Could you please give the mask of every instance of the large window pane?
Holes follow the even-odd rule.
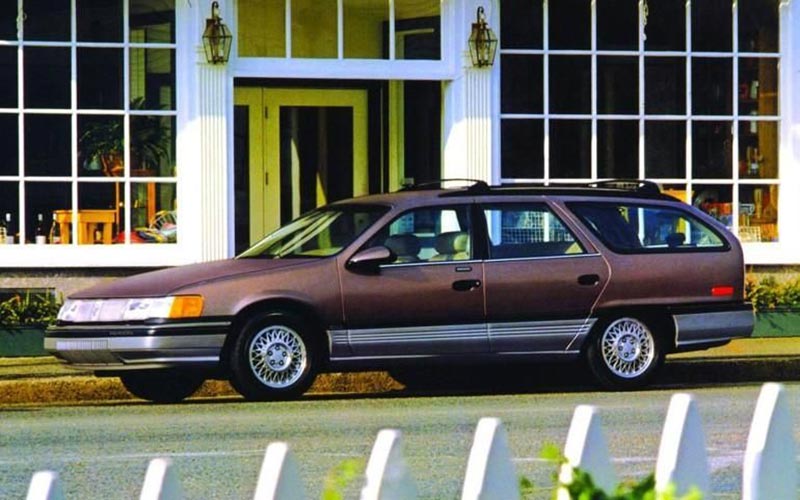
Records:
[[[285,0],[239,0],[237,4],[239,13],[237,30],[238,54],[243,57],[286,57],[285,30]]]
[[[778,122],[756,121],[741,121],[739,128],[739,174],[741,178],[755,178],[776,179],[778,175]]]
[[[550,178],[588,178],[591,174],[591,122],[587,120],[551,120],[550,125]]]
[[[692,125],[692,149],[693,177],[708,179],[730,179],[732,175],[732,145],[731,122],[702,122],[694,121]]]
[[[645,57],[645,113],[650,114],[660,114],[683,115],[686,111],[686,59],[674,57]]]
[[[543,10],[541,2],[525,0],[504,0],[500,6],[502,10],[500,35],[502,48],[541,49],[543,44]]]
[[[728,185],[693,185],[692,204],[718,220],[729,229],[733,229],[733,224],[732,187]]]
[[[145,116],[135,115],[130,118],[130,155],[132,164],[131,169],[131,176],[174,176],[173,148],[174,142],[174,118],[162,116]]]
[[[387,23],[389,19],[389,3],[382,0],[343,0],[344,30],[344,54],[346,58],[352,58],[375,59],[388,58],[388,50],[384,52],[384,38],[387,34]]]
[[[765,58],[739,58],[739,107],[738,114],[747,115],[778,116],[778,60]]]
[[[739,52],[778,52],[779,19],[779,2],[774,0],[738,0],[739,38]]]
[[[175,43],[175,0],[130,0],[129,6],[130,16],[131,41],[134,39],[134,33],[144,32],[144,42],[151,43]],[[268,3],[263,0],[258,3]]]
[[[778,185],[759,186],[741,186],[739,192],[739,206],[740,220],[739,235],[741,240],[747,242],[771,242],[778,241]]]
[[[71,19],[70,8],[70,0],[24,0],[24,39],[40,41],[70,41],[70,23]],[[2,3],[17,3],[8,0]]]
[[[25,118],[25,174],[33,176],[70,176],[71,168],[71,121],[69,115],[49,115],[27,114]]]
[[[502,55],[501,75],[502,95],[501,100],[503,113],[543,113],[543,57],[538,55],[533,56],[523,55]]]
[[[123,184],[119,182],[83,182],[78,184],[78,224],[76,240],[78,244],[112,244],[117,236],[120,221],[122,221],[123,207],[123,199],[122,194]]]
[[[686,160],[685,156],[686,138],[686,123],[682,121],[653,121],[645,121],[645,178],[684,178],[686,174]]]
[[[549,77],[550,99],[550,113],[575,113],[588,114],[591,110],[591,58],[586,56],[550,56]]]
[[[692,58],[692,110],[694,114],[711,115],[732,115],[732,59],[726,58]]]
[[[17,84],[18,78],[17,51],[16,47],[0,47],[0,108],[13,108],[17,106],[17,93],[18,88]]]
[[[638,121],[632,120],[600,120],[597,125],[598,143],[598,177],[603,177],[632,179],[639,178],[638,160],[639,140]]]
[[[82,109],[123,109],[123,79],[123,49],[78,48],[77,53],[78,95],[78,107]]]
[[[551,49],[591,49],[591,19],[590,0],[559,0],[548,2],[549,16],[549,45]]]
[[[291,4],[292,8],[291,24],[292,36],[292,58],[337,58],[337,38],[338,34],[337,21],[337,0],[293,0]]]
[[[24,61],[25,81],[24,85],[25,101],[25,106],[29,108],[49,108],[70,109],[70,48],[26,47],[24,53]]]
[[[706,52],[730,52],[732,48],[732,0],[702,0],[691,2],[692,43],[691,50]]]
[[[685,2],[675,1],[649,1],[647,5],[647,13],[645,29],[645,49],[649,51],[678,51],[686,49],[686,39]]]
[[[19,148],[18,141],[19,125],[17,114],[0,114],[0,148],[3,153],[0,157],[0,176],[14,175],[18,175]]]
[[[598,56],[597,61],[597,84],[598,112],[602,114],[638,114],[638,57],[608,57]]]
[[[175,184],[159,183],[147,182],[149,183],[132,183],[129,195],[132,204],[131,215],[132,230],[130,236],[132,243],[175,243],[177,239],[178,224],[175,210],[176,204],[176,193]]]
[[[501,148],[501,174],[503,178],[520,178],[539,179],[544,177],[544,120],[516,120],[504,119],[501,123],[501,133],[502,137]]]
[[[70,242],[66,237],[61,240],[61,224],[57,219],[64,221],[71,220],[71,215],[68,215],[71,210],[71,184],[66,182],[25,182],[26,198],[26,241],[30,243],[46,243],[50,244],[61,243],[65,244]],[[60,227],[54,228],[54,224]],[[69,231],[65,228],[65,234]]]
[[[0,2],[0,40],[9,41],[17,41],[17,6],[16,2],[6,1],[4,2]]]
[[[76,0],[77,24],[77,41],[104,42],[122,42],[123,17],[121,1],[97,0]]]
[[[170,49],[149,49],[131,48],[130,53],[130,75],[129,79],[131,102],[131,109],[170,110],[175,110],[175,86],[174,51]]]
[[[425,17],[402,19],[396,19],[395,29],[396,43],[395,59],[432,60],[441,59],[440,42],[441,38],[439,29],[440,19],[437,15]],[[427,8],[418,13],[429,12]],[[384,57],[388,57],[388,47]],[[413,11],[408,11],[411,16]]]
[[[639,16],[638,5],[638,0],[605,0],[597,3],[597,47],[601,50],[638,50],[638,20]]]
[[[78,150],[79,176],[121,176],[124,172],[124,120],[122,116],[95,116],[86,115],[78,117]]]

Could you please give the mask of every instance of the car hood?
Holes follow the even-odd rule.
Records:
[[[303,265],[319,260],[317,259],[230,259],[182,266],[144,273],[99,284],[71,295],[72,299],[154,297],[174,294],[185,288],[205,283],[224,280],[244,275]]]

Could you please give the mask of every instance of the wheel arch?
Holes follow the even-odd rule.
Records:
[[[224,374],[230,371],[230,354],[238,337],[246,323],[258,315],[273,313],[287,313],[296,315],[309,324],[316,333],[318,347],[322,348],[321,357],[325,363],[329,356],[329,343],[325,335],[325,328],[320,314],[313,306],[294,299],[282,298],[269,298],[252,302],[237,312],[232,321],[229,335],[227,335],[220,355],[220,366]]]
[[[597,320],[589,335],[596,335],[601,326],[614,319],[625,317],[633,317],[641,320],[651,329],[653,334],[661,341],[665,353],[675,352],[676,346],[676,328],[673,316],[666,306],[653,305],[649,306],[638,306],[610,308],[596,311],[593,316]],[[585,341],[581,347],[581,353],[585,354],[589,341]]]

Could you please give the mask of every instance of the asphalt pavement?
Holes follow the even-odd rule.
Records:
[[[693,386],[715,384],[800,380],[800,337],[736,339],[725,346],[700,351],[670,355],[662,371],[654,382],[655,387]],[[40,403],[73,403],[132,399],[116,378],[100,378],[67,368],[51,357],[0,358],[0,404],[6,405]],[[588,374],[581,370],[575,370],[573,365],[548,365],[544,367],[527,365],[516,368],[504,378],[487,385],[477,386],[468,382],[439,388],[450,394],[465,391],[541,391],[573,389],[584,390],[590,387]],[[333,374],[320,376],[311,393],[344,393],[381,394],[402,391],[403,387],[384,373],[373,372],[365,374]],[[200,390],[196,397],[237,396],[225,381],[208,381]]]

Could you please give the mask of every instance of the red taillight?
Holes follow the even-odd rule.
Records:
[[[716,297],[729,296],[733,296],[734,292],[734,286],[714,286],[711,290],[712,296]]]

